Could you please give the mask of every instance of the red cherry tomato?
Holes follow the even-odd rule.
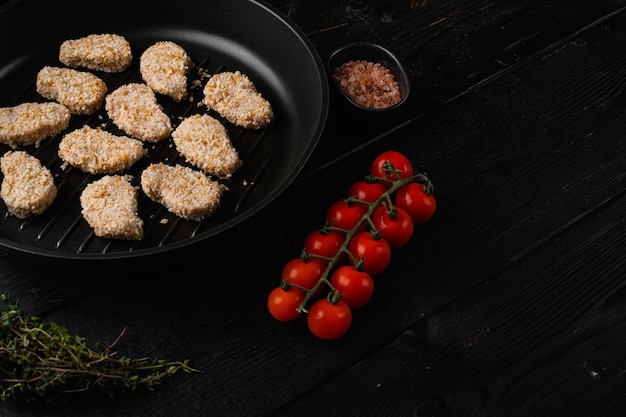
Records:
[[[352,320],[352,313],[350,307],[344,301],[340,301],[334,304],[324,298],[316,301],[311,307],[307,316],[307,321],[310,331],[317,337],[324,340],[330,340],[335,339],[345,334],[351,326]]]
[[[333,272],[331,279],[331,283],[336,290],[341,294],[341,300],[345,302],[352,308],[357,308],[366,304],[369,300],[374,290],[374,282],[370,275],[365,272],[356,270],[353,266],[347,265],[342,265]]]
[[[411,216],[403,209],[399,207],[394,207],[391,213],[386,207],[381,205],[372,213],[372,221],[374,225],[378,230],[383,238],[388,242],[391,248],[399,248],[403,246],[409,241],[413,234],[414,230],[414,225]]]
[[[328,259],[332,258],[336,255],[343,244],[345,239],[344,234],[337,231],[329,231],[315,230],[305,237],[304,246],[305,251],[312,255],[320,256],[323,262],[327,263]],[[338,260],[343,259],[343,252],[338,258]]]
[[[282,271],[282,280],[286,281],[290,284],[298,286],[309,290],[315,286],[325,271],[326,265],[323,261],[317,258],[310,258],[306,263],[300,258],[294,258],[287,262]]]
[[[304,290],[294,287],[285,290],[281,287],[277,287],[269,293],[267,302],[267,306],[270,313],[275,319],[284,322],[290,321],[296,319],[300,313],[297,309],[305,298]]]
[[[328,209],[326,215],[326,222],[333,227],[339,228],[348,231],[352,230],[363,217],[367,211],[367,205],[360,203],[353,203],[349,204],[344,200],[339,200],[331,205]],[[368,226],[367,222],[364,222],[360,225],[359,230],[366,230]]]
[[[348,249],[356,260],[362,259],[362,263],[361,270],[373,276],[378,274],[386,268],[390,262],[391,258],[391,248],[388,242],[383,237],[375,239],[370,231],[356,233],[348,245]],[[350,261],[354,266],[356,261],[351,256]]]
[[[419,183],[411,182],[399,188],[395,195],[394,202],[395,206],[402,208],[410,215],[415,225],[416,224],[422,224],[426,222],[432,217],[436,210],[436,200],[433,194],[427,194],[424,190],[424,186]]]
[[[392,181],[398,180],[398,176],[403,179],[413,176],[414,170],[411,161],[402,153],[395,151],[386,151],[377,156],[374,160],[371,166],[371,176],[386,178]],[[397,173],[397,177],[393,172],[389,171],[388,163],[392,164]],[[392,185],[385,182],[386,187]]]
[[[356,182],[352,185],[348,191],[348,197],[355,197],[360,200],[371,203],[373,203],[381,196],[387,191],[387,187],[381,183],[377,182],[371,183],[365,180],[361,180]]]

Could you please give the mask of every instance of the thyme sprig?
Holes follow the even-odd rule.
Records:
[[[7,294],[0,294],[0,298],[8,307],[4,310],[0,310],[0,400],[7,402],[42,400],[49,403],[64,401],[69,394],[90,391],[102,392],[112,396],[115,391],[132,391],[143,385],[152,390],[167,376],[171,376],[180,370],[189,373],[198,371],[188,365],[188,359],[181,362],[171,362],[160,359],[140,358],[132,358],[118,355],[113,349],[125,332],[121,333],[111,345],[93,349],[89,347],[85,338],[70,333],[67,328],[56,323],[42,320],[36,316],[23,313],[16,302]]]

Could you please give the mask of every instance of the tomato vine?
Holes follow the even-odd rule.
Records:
[[[280,321],[293,321],[302,313],[307,314],[307,323],[312,333],[320,339],[329,340],[338,338],[347,332],[352,322],[352,309],[366,305],[373,291],[374,282],[372,277],[382,272],[391,261],[391,252],[403,246],[413,234],[415,226],[425,223],[432,217],[436,209],[433,183],[425,173],[414,173],[410,160],[402,153],[395,151],[387,151],[378,155],[372,163],[369,175],[351,186],[347,197],[332,204],[328,209],[323,227],[310,233],[306,238],[300,256],[289,261],[283,270],[282,278],[279,286],[273,289],[268,298],[268,308],[272,316]],[[323,288],[328,290],[326,297],[319,298]]]

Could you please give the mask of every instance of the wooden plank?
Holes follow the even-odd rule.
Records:
[[[189,359],[203,372],[171,380],[154,394],[122,396],[111,402],[80,401],[57,412],[63,415],[141,416],[146,415],[196,415],[200,410],[222,416],[264,415],[297,398],[304,398],[298,405],[312,415],[321,411],[329,390],[363,381],[352,389],[363,415],[383,415],[381,397],[401,400],[394,410],[408,414],[428,405],[476,408],[481,392],[471,391],[471,377],[455,382],[457,368],[480,372],[480,343],[506,363],[508,352],[498,352],[497,337],[512,345],[514,328],[498,334],[493,328],[485,335],[486,310],[478,310],[476,302],[498,301],[490,283],[502,280],[502,292],[523,273],[521,266],[554,253],[548,250],[599,213],[609,212],[622,203],[624,190],[622,90],[624,83],[624,19],[621,15],[576,36],[571,43],[549,47],[598,17],[592,14],[571,24],[555,9],[537,8],[523,2],[530,15],[511,27],[507,43],[520,47],[524,54],[500,75],[489,78],[499,66],[483,70],[481,62],[498,50],[485,38],[475,44],[460,28],[498,27],[509,15],[497,5],[466,10],[440,32],[432,31],[430,52],[417,48],[435,64],[440,56],[451,60],[457,40],[468,53],[457,68],[451,64],[440,75],[434,65],[413,77],[440,77],[451,84],[434,84],[435,92],[414,98],[424,111],[421,117],[393,132],[369,130],[367,122],[360,127],[332,125],[310,167],[329,162],[323,169],[304,177],[258,217],[224,236],[224,247],[201,245],[188,255],[196,263],[183,265],[173,262],[171,269],[131,279],[127,276],[94,276],[72,271],[51,281],[47,271],[36,268],[20,269],[24,264],[11,260],[0,265],[12,279],[9,287],[23,296],[36,287],[54,293],[65,287],[81,297],[86,286],[89,293],[47,316],[96,342],[109,343],[124,327],[128,330],[120,347],[124,353]],[[351,335],[335,343],[320,342],[309,335],[302,321],[281,325],[270,319],[265,308],[265,294],[277,283],[282,261],[296,255],[305,233],[321,223],[324,209],[365,170],[374,155],[391,146],[409,153],[435,180],[441,208],[432,222],[420,229],[420,235],[401,251],[378,283],[374,303],[357,313]],[[509,407],[515,402],[495,402],[495,395],[507,395],[489,374],[481,380],[489,389],[485,407]],[[197,276],[198,260],[207,260],[207,252],[216,259],[227,259],[232,267],[224,276],[209,266]],[[536,26],[525,28],[530,21],[554,31],[544,44],[539,33],[524,51],[522,39],[539,32]],[[590,348],[623,330],[616,321],[614,327],[588,340]],[[404,365],[424,366],[426,396],[421,397],[413,368]],[[543,374],[533,373],[512,391],[524,395]],[[619,224],[606,224],[601,236],[614,236],[610,242],[621,243]],[[563,346],[558,338],[532,354],[558,352]],[[433,340],[431,322],[452,333]],[[604,291],[617,294],[615,279],[622,269],[616,269]],[[603,352],[595,349],[587,362],[593,371]],[[471,340],[468,356],[459,356],[459,342]],[[341,38],[319,32],[314,41],[327,42]],[[27,415],[54,415],[37,407],[26,410]],[[506,330],[507,314],[493,322]],[[533,369],[521,359],[514,371]],[[574,2],[571,10],[587,10],[586,3]],[[553,373],[572,363],[553,362]],[[383,381],[370,375],[388,368]],[[32,297],[27,305],[39,308],[41,299]],[[590,244],[582,238],[574,247]],[[610,317],[622,317],[618,307]],[[544,90],[544,96],[527,94]],[[456,327],[461,316],[465,327]],[[553,214],[552,207],[566,208]],[[475,84],[482,77],[490,82]],[[437,9],[429,9],[433,19]]]
[[[498,415],[515,416],[620,415],[626,402],[623,379],[626,363],[623,353],[626,344],[623,335],[626,330],[626,317],[624,277],[626,273],[626,226],[624,218],[626,196],[622,194],[619,198],[612,199],[560,233],[555,235],[502,270],[490,274],[483,283],[453,303],[418,322],[383,349],[344,371],[278,415]]]
[[[374,352],[411,326],[421,330],[422,320],[446,306],[470,309],[485,294],[467,295],[472,288],[493,288],[485,284],[518,269],[527,259],[532,266],[539,255],[553,261],[555,253],[541,250],[586,220],[586,215],[605,210],[624,193],[623,144],[616,140],[621,131],[620,109],[612,106],[620,92],[613,87],[621,80],[624,55],[614,43],[606,42],[593,31],[583,34],[577,44],[546,53],[445,106],[433,119],[423,118],[342,161],[298,182],[291,190],[265,213],[271,219],[249,230],[253,240],[240,242],[237,254],[251,255],[245,263],[236,263],[226,279],[213,281],[208,291],[197,287],[198,278],[182,273],[167,291],[144,291],[151,281],[126,285],[122,294],[114,285],[60,311],[58,318],[80,317],[94,310],[102,312],[101,322],[90,320],[82,327],[88,334],[103,333],[114,335],[124,325],[130,326],[125,350],[170,357],[182,351],[203,373],[179,379],[160,394],[161,401],[175,401],[184,413],[198,406],[197,391],[211,399],[217,415],[244,415],[252,410],[261,414],[273,411],[277,405],[318,390],[325,395],[324,384],[338,377],[327,389],[343,386],[340,375],[363,361],[379,372],[390,361],[395,372],[407,355],[394,359],[398,349],[406,349],[418,365],[427,358],[435,382],[454,384],[453,373],[464,362],[449,363],[461,341],[480,336],[482,311],[468,310],[477,317],[456,339],[439,341],[436,354],[427,352],[423,358],[410,342],[419,330],[404,335],[379,357]],[[404,149],[423,163],[422,167],[434,175],[441,208],[433,222],[423,228],[419,238],[398,253],[398,260],[380,277],[373,304],[355,314],[354,326],[347,338],[330,344],[312,339],[301,321],[280,326],[265,314],[264,295],[277,281],[280,266],[273,257],[282,250],[285,257],[296,255],[297,245],[312,220],[293,210],[293,202],[307,201],[307,213],[324,213],[311,207],[325,207],[334,199],[323,192],[332,179],[337,190],[354,181],[343,171],[356,172],[366,158],[382,148],[408,142],[410,137],[418,138]],[[392,378],[376,392],[391,396],[412,374]],[[609,30],[618,38],[623,36],[624,18],[616,18],[602,31]],[[159,413],[151,395],[139,400],[144,411]],[[588,70],[587,61],[606,81],[576,77]],[[255,239],[269,230],[268,242],[279,243],[263,251]],[[314,395],[301,406],[318,413],[320,397]],[[524,95],[537,82],[547,89],[545,96]],[[452,318],[442,319],[451,329],[458,325],[459,316],[451,313]],[[105,406],[108,413],[122,412],[123,404]],[[370,390],[375,390],[377,381],[360,376]],[[473,396],[465,401],[452,406],[475,406]],[[415,408],[430,398],[418,398],[409,404]],[[568,207],[552,216],[550,207]],[[562,272],[555,276],[564,280],[572,275]],[[568,68],[567,76],[551,70]],[[621,231],[619,224],[605,233]],[[362,412],[375,406],[365,402]],[[505,282],[522,281],[516,275]],[[582,61],[591,54],[598,59]],[[501,126],[510,126],[512,130],[503,132]],[[422,387],[413,381],[411,389]],[[462,378],[460,384],[473,381]]]
[[[336,94],[332,94],[327,130],[339,134],[323,137],[304,172],[352,151],[408,119],[429,113],[460,93],[521,62],[543,49],[554,50],[558,44],[565,43],[580,30],[590,25],[599,25],[614,13],[620,13],[626,5],[626,1],[593,3],[584,1],[496,2],[479,0],[470,2],[440,1],[383,2],[335,3],[329,6],[319,3],[319,11],[311,10],[311,4],[290,2],[283,8],[309,35],[324,63],[335,48],[352,41],[370,41],[378,43],[394,52],[405,65],[411,80],[411,94],[403,109],[388,115],[377,117],[357,113],[343,103],[343,98]]]

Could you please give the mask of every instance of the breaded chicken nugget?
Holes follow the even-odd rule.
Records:
[[[131,184],[131,175],[107,175],[87,185],[80,196],[80,200],[83,216],[87,222],[94,230],[96,236],[112,239],[141,240],[143,236],[143,221],[139,216],[137,211],[138,205],[137,199],[138,195],[138,187]]]
[[[121,72],[128,68],[132,61],[132,53],[130,44],[123,36],[115,34],[91,34],[82,38],[66,40],[62,43],[59,50],[59,61],[69,67],[74,68],[82,67],[109,73],[114,73]]]
[[[271,104],[259,93],[251,80],[239,71],[233,72],[223,72],[212,75],[204,87],[204,102],[209,108],[213,109],[230,122],[236,125],[249,129],[256,129],[265,128],[273,121],[274,115]]]
[[[38,73],[36,81],[36,89],[39,94],[44,97],[55,101],[67,107],[72,114],[83,115],[91,115],[101,108],[104,99],[107,92],[107,86],[100,78],[93,74],[69,68],[65,68],[45,66]]]
[[[229,178],[233,172],[241,166],[242,162],[237,151],[232,144],[227,131],[220,121],[207,114],[202,115],[196,114],[184,119],[174,131],[172,137],[178,151],[185,157],[187,161],[209,174],[215,175],[221,178]]]
[[[87,173],[96,174],[110,174],[120,172],[128,169],[136,162],[147,153],[142,141],[126,136],[118,136],[103,130],[85,125],[81,128],[66,134],[59,144],[58,154],[61,159]]]
[[[163,94],[172,98],[177,102],[187,97],[187,73],[194,65],[190,57],[185,50],[179,45],[170,41],[159,41],[147,48],[142,54],[140,58],[140,72],[143,79],[150,88],[157,93]]]
[[[172,131],[171,121],[158,102],[152,89],[145,84],[137,83],[130,83],[119,87],[105,97],[105,107],[108,115],[117,127],[129,135],[147,142],[158,142],[168,137]]]
[[[33,145],[38,146],[42,140],[49,138],[58,134],[68,127],[71,116],[70,111],[63,105],[55,102],[33,103],[25,103],[12,107],[6,107],[0,108],[0,142],[10,146],[15,149],[21,146]]]
[[[202,172],[180,165],[172,166],[161,163],[153,163],[142,172],[141,181],[141,187],[145,194],[154,201],[161,204],[169,211],[182,218],[190,220],[200,220],[213,214],[220,205],[223,192],[227,189],[224,185],[212,180]]]
[[[10,214],[22,219],[41,214],[51,206],[57,195],[57,191],[52,174],[37,158],[23,151],[8,151],[0,159],[0,170],[4,176],[0,188],[0,196],[5,203]]]

